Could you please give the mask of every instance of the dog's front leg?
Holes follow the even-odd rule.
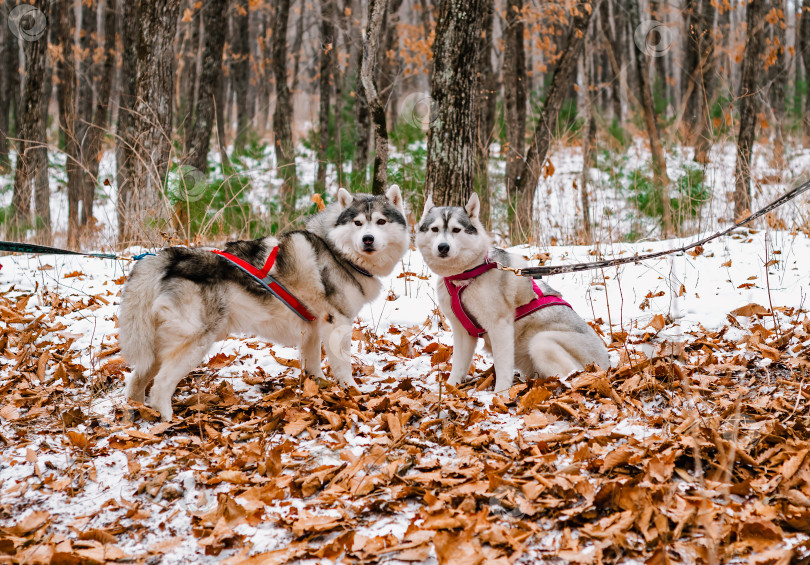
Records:
[[[455,386],[460,385],[467,374],[471,365],[477,341],[477,338],[472,336],[459,324],[452,324],[453,328],[453,340],[452,365],[451,372],[448,384]]]
[[[487,328],[489,336],[496,374],[495,389],[495,393],[503,393],[509,389],[513,385],[514,369],[514,323],[511,321],[499,321],[491,328]]]
[[[358,385],[352,376],[351,353],[351,336],[352,330],[351,319],[335,316],[333,322],[324,325],[322,337],[328,360],[333,374],[340,385],[347,388]]]
[[[301,359],[303,370],[305,374],[316,378],[323,378],[323,373],[321,369],[321,335],[320,328],[312,321],[312,326],[307,328],[302,337],[302,342]]]

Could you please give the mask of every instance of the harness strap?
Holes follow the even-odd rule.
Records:
[[[485,263],[462,273],[444,278],[445,285],[451,298],[451,308],[467,332],[472,336],[478,338],[486,334],[487,330],[483,328],[466,312],[461,301],[461,294],[469,284],[455,285],[454,281],[462,281],[475,278],[488,271],[497,268],[497,263],[489,261],[488,254]],[[570,304],[560,297],[552,295],[546,296],[533,279],[532,284],[536,297],[532,301],[517,308],[515,314],[515,321],[519,320],[540,309],[554,305],[561,305],[571,308]]]
[[[301,318],[306,321],[313,321],[315,318],[303,304],[272,276],[269,273],[275,263],[278,252],[278,245],[270,253],[264,266],[261,271],[249,263],[234,255],[217,249],[212,249],[211,251],[227,260],[249,275],[277,298]]]

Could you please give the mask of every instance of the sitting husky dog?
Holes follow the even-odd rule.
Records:
[[[566,375],[591,363],[609,368],[609,357],[605,346],[590,326],[579,317],[557,292],[541,281],[537,284],[531,280],[496,268],[497,264],[514,267],[526,266],[522,258],[491,246],[491,239],[479,219],[479,198],[474,192],[465,207],[435,207],[429,196],[416,235],[416,244],[429,268],[444,279],[437,281],[438,302],[453,329],[452,371],[448,383],[457,387],[469,370],[478,337],[484,337],[485,344],[493,355],[496,378],[495,391],[501,394],[512,386],[515,365],[524,376],[536,374],[543,376]]]
[[[341,188],[334,203],[308,221],[307,229],[251,241],[229,242],[223,251],[247,266],[263,276],[269,274],[283,298],[301,308],[294,311],[231,261],[208,249],[172,247],[137,262],[124,286],[121,303],[119,339],[122,353],[133,369],[126,381],[126,397],[143,403],[150,382],[149,404],[166,420],[172,419],[171,398],[179,382],[202,361],[213,344],[233,333],[257,334],[288,346],[301,346],[302,366],[307,374],[321,378],[321,345],[323,341],[333,374],[343,387],[353,386],[350,350],[351,324],[363,305],[375,299],[382,287],[378,277],[388,275],[409,247],[409,238],[401,192],[394,184],[384,196],[352,195]]]

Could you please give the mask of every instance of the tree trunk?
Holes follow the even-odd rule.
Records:
[[[3,48],[4,52],[1,62],[0,74],[3,78],[0,82],[4,91],[5,104],[0,106],[0,113],[5,113],[6,117],[6,133],[13,133],[19,138],[21,127],[21,116],[24,112],[21,100],[20,78],[22,75],[19,62],[19,46],[18,37],[11,33],[7,19],[3,26],[4,32]]]
[[[234,0],[233,19],[233,34],[232,51],[233,59],[232,68],[233,72],[232,83],[236,99],[237,121],[237,130],[234,145],[234,151],[238,153],[242,151],[246,144],[250,128],[250,114],[248,102],[248,94],[250,78],[250,56],[248,16],[249,4],[248,0]]]
[[[59,83],[57,93],[59,104],[60,128],[65,140],[68,207],[68,247],[77,247],[79,237],[79,208],[82,194],[83,176],[77,127],[77,102],[74,48],[75,13],[71,0],[55,0],[52,13],[58,14],[53,18],[56,37],[59,43],[59,54],[58,69]]]
[[[11,104],[9,82],[10,78],[10,74],[7,69],[14,63],[8,59],[7,36],[13,36],[8,28],[7,13],[6,6],[0,9],[0,174],[7,174],[11,169],[11,164],[9,156],[9,143],[8,139],[11,113],[10,108]]]
[[[37,242],[46,245],[51,245],[53,236],[51,231],[50,190],[47,138],[46,130],[49,112],[49,107],[53,89],[53,72],[55,65],[53,54],[46,51],[46,55],[43,65],[42,94],[40,107],[42,116],[41,121],[41,134],[39,138],[43,140],[42,146],[33,150],[37,160],[35,164],[36,170],[34,184],[35,211],[37,228]],[[51,26],[48,32],[48,42],[55,46],[58,42],[55,35],[58,30],[55,26]],[[53,17],[49,13],[49,18]]]
[[[41,38],[37,40],[24,42],[25,68],[25,87],[21,105],[14,107],[21,114],[17,131],[18,138],[17,147],[18,154],[17,158],[12,199],[11,223],[12,233],[17,237],[23,236],[31,220],[31,200],[33,183],[36,175],[35,167],[44,165],[39,162],[33,149],[46,143],[44,135],[45,131],[41,109],[43,70],[46,54],[47,41]],[[47,13],[48,0],[35,0],[33,6],[43,14]]]
[[[327,151],[330,140],[330,121],[331,95],[334,84],[334,68],[336,64],[336,33],[334,24],[335,0],[321,0],[321,11],[320,36],[321,41],[319,79],[319,116],[317,162],[317,170],[315,186],[315,192],[322,192],[326,187],[327,157]]]
[[[116,47],[116,20],[117,13],[113,0],[105,0],[102,4],[104,39],[104,49],[97,77],[97,87],[96,100],[92,117],[90,121],[92,125],[87,132],[86,150],[84,156],[88,170],[85,175],[84,198],[84,209],[89,219],[93,216],[93,199],[98,180],[98,174],[100,161],[103,155],[103,141],[104,135],[108,128],[111,105],[111,92],[115,69]]]
[[[805,75],[805,80],[810,83],[810,0],[803,0],[800,24],[799,28],[801,57],[804,65]],[[806,107],[803,116],[803,143],[804,147],[810,147],[810,88],[805,94]]]
[[[649,74],[648,57],[646,53],[642,51],[640,46],[636,45],[636,68],[640,87],[642,111],[649,139],[652,157],[653,180],[657,199],[662,203],[662,224],[664,235],[670,235],[672,227],[672,222],[669,195],[670,182],[667,174],[666,165],[660,134],[655,117]],[[636,30],[639,25],[639,0],[633,0],[631,7],[631,27]]]
[[[384,32],[382,47],[378,54],[379,71],[377,75],[378,89],[382,100],[388,100],[383,105],[387,110],[387,121],[389,129],[393,131],[396,126],[398,105],[398,77],[401,67],[401,61],[399,45],[399,37],[397,27],[399,20],[399,11],[404,0],[390,0],[382,28]]]
[[[600,3],[599,10],[599,14],[600,34],[602,35],[603,43],[610,65],[612,80],[610,81],[611,87],[611,98],[613,113],[613,117],[619,124],[623,124],[623,113],[622,109],[623,99],[621,86],[623,81],[622,63],[619,58],[622,52],[621,48],[616,44],[615,35],[611,27],[610,4],[609,0],[604,0]]]
[[[582,210],[583,232],[586,238],[590,239],[591,235],[590,207],[588,193],[588,177],[593,158],[593,149],[592,138],[595,134],[595,120],[593,114],[593,107],[594,101],[591,90],[594,86],[594,66],[592,58],[587,47],[590,43],[586,36],[586,46],[583,51],[584,67],[583,71],[584,103],[583,119],[584,123],[583,132],[583,164],[580,191],[580,197]]]
[[[87,225],[92,215],[92,201],[94,194],[94,179],[89,176],[90,169],[89,162],[90,146],[89,128],[93,118],[93,87],[95,83],[95,70],[94,59],[97,42],[97,0],[83,0],[81,6],[81,30],[79,36],[80,57],[78,62],[77,75],[77,118],[76,129],[77,141],[80,147],[81,183],[80,189],[81,213],[79,221],[81,226]]]
[[[129,179],[132,189],[122,211],[133,229],[130,235],[146,240],[153,239],[160,227],[158,223],[166,216],[162,201],[164,185],[171,158],[173,82],[174,78],[174,42],[179,9],[179,0],[140,0],[136,75],[137,81],[133,128],[135,135],[133,178]]]
[[[175,119],[178,130],[183,132],[184,145],[188,146],[193,117],[199,95],[198,84],[198,63],[201,50],[200,46],[202,18],[201,14],[202,8],[196,0],[188,0],[182,20],[185,28],[185,32],[181,46],[178,88],[178,97],[177,110]]]
[[[135,0],[117,0],[117,10],[120,14],[121,58],[121,78],[117,132],[116,139],[117,185],[118,240],[120,245],[127,245],[136,229],[136,218],[127,216],[133,199],[135,161],[137,157],[134,151],[136,140],[134,127],[135,123],[134,108],[136,100],[136,73],[137,69],[139,6]]]
[[[653,79],[652,84],[654,99],[654,106],[658,103],[657,113],[660,114],[661,122],[665,121],[668,103],[667,88],[666,57],[666,52],[660,52],[656,49],[656,55],[653,61]],[[650,11],[651,19],[662,23],[666,26],[661,0],[650,0]],[[684,16],[687,21],[687,29],[689,29],[690,9],[696,9],[695,6],[698,0],[687,0],[687,10]],[[659,40],[664,41],[665,37],[661,36],[660,32],[655,32],[659,34]],[[652,40],[649,36],[645,39]],[[693,30],[696,27],[692,25]]]
[[[431,122],[428,134],[428,141],[425,194],[433,194],[434,201],[439,205],[464,205],[473,191],[475,149],[476,143],[476,115],[474,105],[482,23],[486,4],[484,0],[440,0],[433,50],[433,71],[431,83],[431,95],[438,108],[436,119]]]
[[[515,228],[511,235],[513,244],[529,240],[532,230],[534,196],[560,109],[571,84],[576,79],[577,62],[581,53],[587,27],[593,13],[598,7],[599,0],[580,4],[574,12],[566,50],[563,53],[552,78],[548,93],[525,160],[518,178],[517,186],[518,210],[522,213],[516,214]]]
[[[185,163],[206,175],[209,170],[207,161],[210,145],[210,140],[215,117],[214,108],[214,97],[218,86],[222,78],[222,60],[226,31],[226,27],[221,24],[227,14],[228,0],[210,0],[202,7],[202,15],[204,31],[199,95],[192,121],[188,127],[188,144],[185,149]]]
[[[716,9],[714,3],[710,0],[703,0],[702,18],[706,31],[701,37],[700,50],[700,81],[702,86],[701,101],[701,112],[694,158],[695,161],[704,164],[708,163],[708,152],[711,147],[713,136],[713,128],[711,112],[715,100],[714,96],[716,81],[715,77],[716,71],[714,52],[714,22]]]
[[[685,141],[689,146],[694,143],[700,115],[699,98],[702,94],[696,80],[699,76],[698,68],[700,59],[700,48],[701,34],[706,31],[701,25],[699,14],[700,9],[699,0],[686,0],[684,15],[685,25],[685,48],[684,65],[681,80],[681,96],[685,109],[683,120],[685,134]]]
[[[773,153],[773,167],[782,169],[786,166],[784,155],[784,127],[786,108],[786,86],[788,78],[787,58],[785,50],[786,42],[786,22],[783,0],[773,0],[772,8],[776,15],[776,19],[772,25],[772,44],[776,55],[774,63],[769,69],[771,76],[769,98],[774,120],[773,128],[774,132]]]
[[[760,85],[760,69],[763,65],[761,58],[764,41],[764,0],[750,0],[747,11],[747,35],[742,67],[742,73],[739,96],[740,102],[739,117],[739,127],[735,173],[734,212],[735,219],[742,218],[751,208],[751,192],[750,188],[751,176],[750,167],[752,150],[756,132],[757,115],[760,107],[757,90]]]
[[[284,211],[289,216],[294,210],[294,200],[296,180],[295,151],[291,127],[293,112],[292,100],[287,81],[287,43],[286,39],[290,7],[290,0],[279,0],[276,4],[276,15],[273,28],[273,68],[276,85],[276,105],[273,116],[274,143],[277,166],[283,178],[280,194]],[[304,17],[302,12],[299,17]]]
[[[507,146],[506,155],[506,189],[510,234],[516,234],[518,209],[520,203],[517,191],[517,180],[520,173],[525,152],[526,118],[526,73],[524,39],[523,11],[523,0],[507,0],[504,35],[504,53],[503,76],[504,108]]]
[[[382,21],[387,9],[388,0],[371,0],[369,7],[369,14],[368,25],[363,46],[363,54],[361,70],[361,82],[369,108],[374,128],[375,152],[372,187],[372,194],[381,195],[385,193],[387,181],[388,138],[385,109],[379,96],[375,82],[376,65]]]
[[[367,176],[368,157],[370,149],[370,111],[364,88],[361,82],[360,74],[358,71],[355,78],[355,100],[356,136],[357,144],[352,169],[352,183],[356,188],[365,187]],[[355,53],[354,68],[359,70],[362,66],[363,54],[362,48]],[[359,33],[355,40],[362,43]]]
[[[480,57],[477,96],[475,101],[477,116],[476,132],[477,136],[476,149],[476,171],[475,190],[478,194],[481,203],[480,218],[485,227],[489,230],[491,225],[491,191],[489,186],[488,165],[490,146],[495,125],[497,77],[493,68],[492,59],[494,12],[494,0],[485,0],[483,22],[484,32],[481,37]]]

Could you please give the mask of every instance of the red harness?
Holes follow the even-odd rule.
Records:
[[[451,298],[451,304],[453,312],[470,335],[477,338],[486,334],[487,330],[481,327],[465,310],[461,301],[461,293],[467,288],[467,284],[456,286],[454,282],[472,279],[498,266],[496,262],[490,262],[488,254],[485,263],[462,273],[444,278],[445,285]],[[554,305],[561,305],[571,308],[570,304],[560,297],[552,295],[546,296],[533,279],[532,283],[536,298],[528,303],[517,308],[515,314],[516,321],[540,309]]]
[[[301,318],[306,321],[313,321],[315,318],[304,305],[273,277],[269,273],[275,262],[278,252],[278,245],[270,253],[262,270],[258,269],[249,263],[229,253],[219,250],[213,249],[212,252],[224,258],[249,275],[275,296]]]

